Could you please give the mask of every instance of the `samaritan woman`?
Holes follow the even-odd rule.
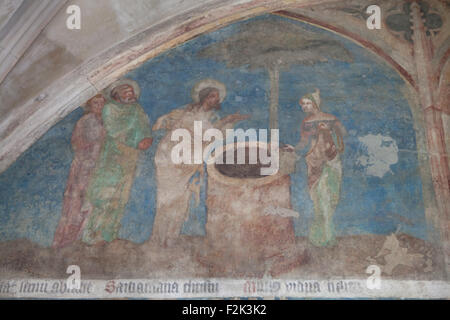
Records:
[[[341,123],[335,116],[321,111],[320,106],[320,91],[316,89],[315,93],[307,94],[300,99],[299,103],[303,110],[307,115],[301,125],[301,140],[295,148],[295,150],[307,150],[305,157],[308,175],[308,185],[309,193],[314,205],[314,219],[309,234],[309,238],[312,244],[319,246],[330,246],[334,244],[335,240],[335,234],[333,220],[333,215],[339,202],[342,176],[342,168],[340,156],[344,151],[343,137],[346,133],[345,129]]]

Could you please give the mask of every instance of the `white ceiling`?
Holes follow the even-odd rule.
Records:
[[[23,0],[0,0],[0,31],[9,20],[17,9],[18,9],[23,2]]]

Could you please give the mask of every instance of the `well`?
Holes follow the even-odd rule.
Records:
[[[300,264],[302,260],[295,247],[295,235],[292,217],[287,217],[276,214],[267,214],[267,208],[291,208],[290,195],[290,176],[281,170],[270,176],[255,175],[255,166],[260,167],[258,158],[258,165],[222,165],[211,163],[207,166],[208,173],[207,202],[208,216],[206,226],[208,248],[207,253],[203,258],[214,269],[218,271],[238,275],[261,275],[265,272],[276,274],[287,271]],[[269,145],[261,142],[246,142],[235,144],[235,148],[269,148]],[[231,144],[224,147],[223,153],[229,152]]]

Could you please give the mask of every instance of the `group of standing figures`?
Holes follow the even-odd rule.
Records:
[[[165,135],[158,144],[154,160],[157,180],[156,214],[152,231],[152,240],[164,247],[176,243],[184,222],[189,217],[189,203],[193,195],[198,206],[200,188],[205,178],[205,166],[201,164],[174,164],[171,158],[172,148],[178,143],[171,140],[173,130],[184,128],[194,136],[193,121],[202,121],[202,131],[214,128],[224,132],[250,116],[237,113],[220,118],[217,113],[226,95],[225,85],[213,79],[199,81],[192,90],[193,102],[158,118],[152,128],[147,115],[138,102],[140,89],[135,80],[123,79],[114,83],[102,94],[96,95],[85,103],[85,113],[76,124],[72,136],[73,159],[64,196],[62,215],[54,236],[53,247],[63,247],[80,240],[89,244],[100,244],[117,239],[125,209],[134,180],[137,162],[140,151],[148,149],[153,144],[152,131],[165,130]],[[318,246],[330,246],[335,242],[333,215],[339,201],[342,169],[339,155],[344,151],[343,137],[346,131],[337,118],[320,110],[320,95],[318,91],[300,98],[300,105],[307,116],[301,124],[301,139],[297,146],[286,145],[285,151],[298,152],[306,150],[304,156],[307,164],[309,193],[314,204],[314,220],[310,229],[309,241]]]
[[[141,90],[135,81],[123,80],[117,82],[107,90],[107,99],[101,93],[90,99],[86,104],[85,108],[86,112],[77,123],[72,134],[72,144],[75,155],[71,167],[64,198],[62,217],[56,230],[53,243],[53,247],[62,247],[80,239],[90,244],[117,239],[120,225],[133,183],[139,152],[149,148],[153,142],[150,125],[147,115],[137,101]]]

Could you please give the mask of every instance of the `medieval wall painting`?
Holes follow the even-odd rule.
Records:
[[[308,24],[273,15],[265,15],[236,23],[193,39],[146,62],[92,98],[52,128],[0,176],[0,246],[2,279],[27,278],[65,279],[67,265],[79,265],[84,279],[147,279],[157,281],[167,279],[290,279],[294,282],[336,279],[367,279],[367,266],[378,265],[385,280],[442,280],[445,275],[442,252],[432,241],[425,217],[427,187],[417,152],[425,152],[416,140],[423,128],[414,124],[413,107],[405,95],[405,82],[398,74],[374,54],[344,38]],[[204,135],[213,132],[219,135],[233,129],[255,129],[257,135],[246,142],[231,143],[214,153],[215,157],[236,159],[239,155],[229,146],[244,150],[246,164],[221,164],[195,160],[198,134],[201,148],[210,145]],[[261,170],[270,166],[266,159],[274,159],[277,151],[280,169],[269,175],[260,175]],[[173,153],[193,160],[190,164],[173,162]],[[302,294],[300,287],[290,286],[285,296]],[[258,150],[254,163],[248,163],[252,149]],[[208,297],[214,292],[205,290],[193,293]],[[280,150],[271,149],[277,137]],[[186,136],[190,138],[183,147],[179,144]],[[264,141],[260,129],[268,129]],[[196,132],[195,121],[202,123],[200,129]],[[181,286],[172,293],[184,294]],[[270,129],[280,129],[277,135]],[[255,293],[248,288],[246,295]]]

